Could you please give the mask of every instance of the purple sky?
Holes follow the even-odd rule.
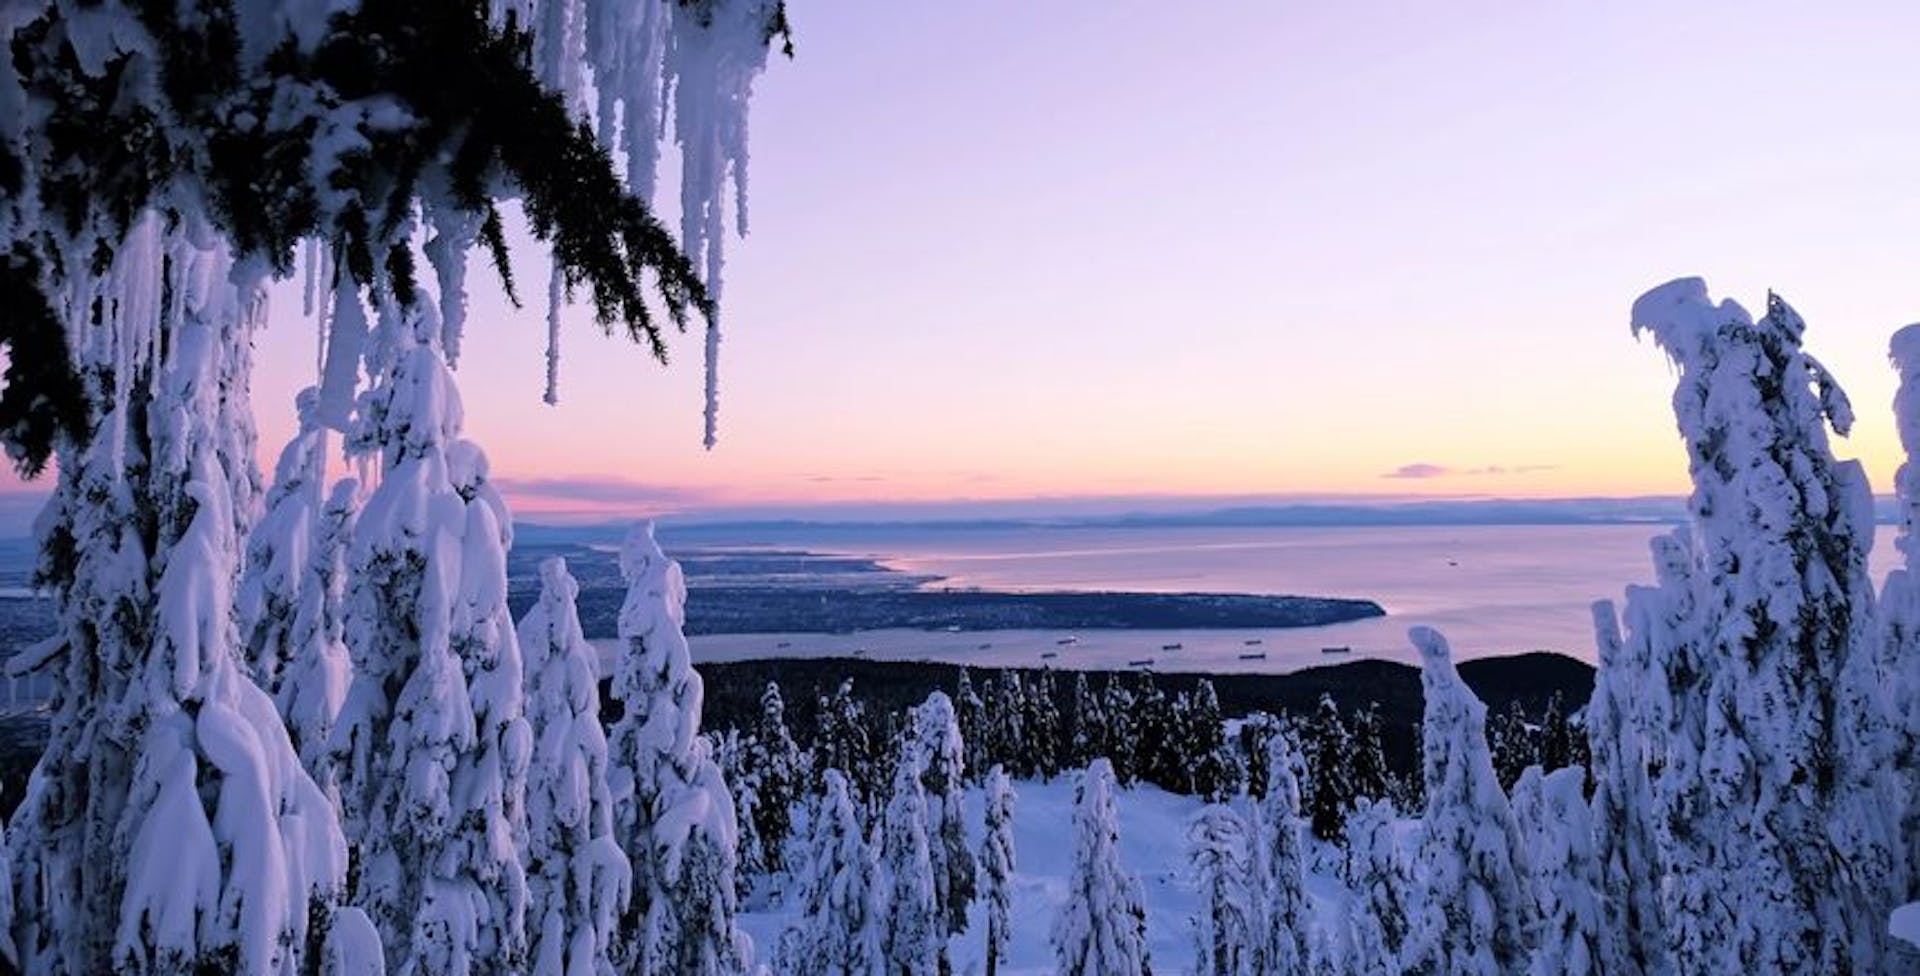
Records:
[[[666,370],[571,312],[558,409],[541,405],[542,309],[506,310],[480,261],[464,379],[469,433],[487,447],[522,512],[659,510],[840,501],[1180,495],[1557,495],[1679,493],[1685,468],[1666,407],[1671,379],[1658,351],[1629,337],[1626,309],[1643,289],[1692,273],[1754,309],[1776,287],[1810,320],[1809,344],[1852,392],[1862,417],[1852,444],[1883,491],[1897,462],[1884,339],[1920,313],[1920,73],[1912,69],[1920,6],[1854,3],[1844,16],[1803,3],[1162,3],[1081,1],[857,4],[792,2],[799,56],[772,65],[753,104],[752,235],[729,244],[721,446],[700,450],[698,338],[682,337]],[[314,331],[287,290],[259,352],[263,455],[278,452],[294,388],[310,380]],[[545,282],[540,255],[522,247],[519,280]]]

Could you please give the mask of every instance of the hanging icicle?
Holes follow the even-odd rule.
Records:
[[[548,294],[546,366],[546,382],[543,400],[549,405],[558,405],[558,380],[560,333],[560,310],[565,298],[565,283],[563,270],[555,263],[550,275]]]

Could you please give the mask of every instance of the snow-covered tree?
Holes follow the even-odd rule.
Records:
[[[965,744],[967,777],[970,782],[978,780],[993,763],[988,752],[990,721],[985,703],[976,690],[968,669],[962,666],[959,670],[953,704],[958,715],[962,739]]]
[[[927,804],[911,743],[905,743],[897,766],[892,793],[882,821],[882,859],[889,882],[883,901],[879,943],[887,976],[927,976],[937,971],[946,939],[946,927],[938,897],[927,829],[928,817]]]
[[[1304,888],[1304,833],[1292,746],[1286,735],[1274,735],[1267,740],[1267,793],[1257,809],[1256,832],[1260,914],[1257,919],[1263,927],[1261,961],[1264,972],[1276,976],[1292,976],[1308,971],[1310,910]]]
[[[984,834],[979,859],[979,887],[987,918],[986,947],[986,973],[993,976],[1006,956],[1009,944],[1012,905],[1011,888],[1017,863],[1014,836],[1014,806],[1016,795],[1003,767],[997,764],[987,773],[984,785]]]
[[[1189,793],[1217,803],[1240,791],[1244,784],[1244,772],[1226,740],[1225,728],[1215,688],[1211,680],[1201,679],[1190,694],[1181,696],[1180,721],[1181,742],[1179,747],[1185,755]]]
[[[1367,707],[1356,711],[1351,733],[1352,758],[1349,764],[1350,786],[1354,801],[1364,798],[1375,799],[1387,798],[1391,789],[1391,774],[1387,763],[1378,705],[1371,702]]]
[[[1053,923],[1051,938],[1059,972],[1068,976],[1144,976],[1149,970],[1143,896],[1139,880],[1124,869],[1119,860],[1119,828],[1113,793],[1116,788],[1109,761],[1097,758],[1076,781],[1073,829],[1074,862],[1067,880],[1067,897]]]
[[[649,284],[678,324],[695,308],[713,325],[724,183],[744,180],[745,92],[785,18],[776,0],[596,8],[594,31],[579,30],[578,4],[451,4],[167,4],[22,2],[0,9],[0,33],[10,54],[0,83],[0,304],[6,311],[7,381],[0,393],[0,433],[21,470],[36,474],[58,453],[61,486],[43,521],[43,578],[61,606],[63,637],[26,662],[59,669],[49,761],[25,803],[14,843],[36,850],[21,870],[29,970],[55,973],[195,965],[264,972],[307,947],[308,896],[336,876],[323,855],[337,823],[292,755],[271,703],[241,674],[242,636],[233,617],[238,552],[260,504],[248,383],[264,278],[291,273],[300,241],[311,241],[308,278],[374,294],[382,317],[426,323],[412,240],[423,221],[435,232],[424,249],[440,285],[439,344],[450,361],[458,351],[465,252],[480,240],[507,266],[498,198],[521,199],[536,237],[553,244],[556,282],[587,287],[599,319],[660,347]],[[349,315],[331,315],[319,415],[336,430],[349,424],[361,372],[387,387],[406,356],[389,342],[367,357],[357,298]],[[646,204],[663,92],[674,92],[688,243],[714,286],[711,292]],[[412,760],[416,796],[464,773],[425,755],[458,737],[458,728],[433,730],[393,751]],[[425,608],[424,617],[450,616],[454,642],[493,625],[491,599],[460,608]],[[545,33],[544,85],[528,62],[526,26],[558,12],[571,25]],[[367,958],[363,928],[324,936],[330,961]],[[585,67],[592,70],[603,146],[582,122]],[[475,913],[439,904],[416,921],[462,928]],[[627,145],[635,192],[623,187],[606,150]],[[389,696],[408,694],[411,667],[383,671]],[[368,704],[359,713],[379,720],[420,702]],[[481,738],[500,717],[489,699],[478,703]],[[394,430],[380,418],[360,418],[373,443]],[[461,716],[426,708],[423,720],[461,726]],[[468,867],[488,875],[493,854],[481,852]],[[454,459],[460,474],[481,467],[475,454]],[[486,788],[441,803],[466,808]],[[163,913],[148,882],[168,884]],[[393,411],[428,422],[426,408]]]
[[[1905,456],[1894,483],[1899,505],[1899,534],[1895,542],[1902,559],[1888,575],[1878,604],[1880,625],[1880,672],[1887,684],[1888,715],[1891,725],[1889,765],[1896,779],[1894,790],[1904,812],[1896,833],[1896,864],[1905,864],[1905,877],[1898,880],[1903,898],[1920,898],[1920,326],[1909,326],[1896,332],[1890,344],[1890,357],[1900,380],[1894,403],[1895,420]]]
[[[86,247],[88,261],[32,283],[63,282],[55,301],[38,310],[23,306],[17,277],[5,283],[7,314],[25,328],[53,329],[39,369],[71,366],[81,430],[53,425],[42,431],[7,403],[9,449],[24,468],[57,445],[60,482],[39,522],[39,583],[53,593],[59,634],[9,663],[15,674],[42,669],[54,676],[48,742],[8,832],[14,887],[13,939],[24,971],[33,973],[172,972],[204,966],[272,973],[295,963],[342,888],[346,863],[339,823],[327,798],[302,767],[271,700],[246,674],[233,608],[242,542],[259,494],[246,377],[247,354],[260,311],[259,274],[238,267],[187,189],[176,199],[183,211],[164,216],[137,200],[130,215],[81,197],[69,223],[36,231],[8,222],[54,171],[45,142],[25,144],[31,186],[0,206],[0,247],[16,242],[0,278],[21,275],[31,246]],[[91,92],[114,91],[84,68],[105,69],[74,50],[120,23],[135,44],[145,33],[118,8],[93,10],[84,26],[52,10],[32,36],[14,34],[12,69],[50,84],[58,78]],[[68,119],[82,126],[140,108],[149,91],[108,107],[89,102]],[[35,394],[14,370],[26,348],[16,342],[4,399]],[[44,122],[53,106],[36,100],[33,116],[10,116],[0,129]],[[24,10],[0,15],[9,32],[28,17]],[[83,156],[75,159],[82,188],[90,177]],[[124,68],[151,70],[151,54]]]
[[[1527,827],[1540,925],[1537,944],[1528,972],[1534,976],[1590,976],[1611,971],[1603,968],[1600,934],[1601,899],[1592,818],[1584,793],[1585,770],[1567,766],[1537,779]]]
[[[583,636],[576,606],[578,586],[561,557],[550,557],[540,564],[541,592],[517,630],[526,662],[526,690],[534,747],[527,778],[529,920],[531,972],[537,976],[611,976],[610,950],[614,925],[629,901],[631,870],[627,856],[614,839],[606,737],[600,721],[595,652]]]
[[[1526,769],[1541,764],[1542,757],[1538,732],[1529,720],[1519,699],[1512,699],[1489,719],[1487,739],[1498,779],[1503,789],[1512,789]]]
[[[827,974],[831,976],[871,976],[881,971],[878,925],[880,879],[873,851],[866,842],[845,775],[835,768],[824,771],[825,792],[814,814],[806,847],[806,861],[797,867],[801,876],[799,917],[782,936],[779,961],[782,972],[790,974]]]
[[[1593,789],[1592,803],[1597,884],[1601,890],[1598,970],[1623,976],[1651,976],[1669,971],[1665,929],[1658,897],[1663,870],[1648,772],[1645,710],[1637,702],[1636,689],[1651,687],[1647,645],[1642,641],[1630,648],[1622,640],[1613,604],[1600,600],[1593,605],[1599,663],[1587,713]]]
[[[964,747],[952,702],[943,692],[934,691],[913,713],[913,753],[928,810],[927,833],[938,920],[944,936],[958,935],[966,930],[968,909],[976,894],[976,865],[966,837],[963,803]]]
[[[317,416],[318,390],[307,387],[296,396],[297,431],[281,453],[263,513],[247,540],[245,560],[236,592],[236,619],[242,639],[242,654],[256,682],[270,695],[277,694],[282,670],[295,652],[295,618],[306,610],[303,592],[309,580],[325,488],[326,433]]]
[[[752,771],[751,793],[753,800],[752,811],[743,810],[740,815],[743,831],[750,825],[761,852],[759,869],[771,872],[785,869],[784,851],[791,829],[791,809],[799,799],[800,780],[803,774],[803,757],[787,726],[784,701],[777,683],[769,682],[761,695],[761,712],[748,745],[745,765]]]
[[[523,671],[519,646],[506,605],[506,552],[511,542],[511,522],[479,447],[461,437],[462,405],[441,345],[441,324],[432,305],[410,313],[384,300],[370,361],[378,364],[376,384],[362,400],[353,449],[371,457],[384,472],[356,522],[347,625],[355,672],[335,733],[349,838],[356,847],[357,883],[354,898],[379,928],[393,972],[418,967],[449,974],[515,972],[526,962],[526,881],[518,850],[525,840],[525,774],[532,741],[523,714]],[[340,314],[355,314],[360,297],[344,282],[336,299]]]
[[[1075,672],[1069,717],[1069,730],[1064,757],[1065,764],[1076,768],[1083,767],[1093,759],[1104,755],[1106,719],[1098,699],[1092,691],[1085,672]]]
[[[816,769],[840,769],[848,777],[850,786],[854,791],[856,806],[870,809],[873,800],[868,789],[871,744],[868,735],[865,707],[853,693],[853,679],[843,679],[832,695],[821,697],[818,706],[818,731],[813,750]]]
[[[285,720],[289,736],[306,769],[330,797],[338,793],[330,742],[333,726],[345,697],[351,668],[344,640],[343,608],[347,549],[357,505],[357,483],[347,478],[323,499],[327,437],[317,418],[317,390],[308,387],[295,398],[300,427],[280,456],[273,484],[266,496],[266,511],[249,536],[246,561],[236,595],[236,613],[245,642],[245,658],[256,680],[275,700]]]
[[[1535,911],[1527,891],[1530,869],[1523,840],[1506,797],[1495,776],[1486,740],[1486,708],[1459,677],[1445,639],[1431,628],[1414,627],[1408,635],[1423,657],[1422,684],[1424,693],[1423,766],[1427,798],[1417,872],[1422,888],[1402,959],[1407,973],[1490,976],[1521,971],[1528,964]]]
[[[1651,290],[1633,304],[1634,331],[1650,333],[1678,369],[1673,408],[1690,460],[1692,531],[1676,540],[1688,569],[1666,573],[1659,589],[1629,593],[1627,621],[1633,640],[1648,642],[1665,679],[1653,692],[1663,718],[1655,790],[1666,837],[1668,934],[1681,971],[1741,972],[1809,969],[1832,973],[1878,972],[1886,936],[1878,921],[1893,898],[1892,804],[1881,773],[1889,753],[1866,558],[1872,523],[1870,492],[1858,463],[1834,460],[1826,427],[1844,435],[1852,423],[1851,407],[1830,374],[1800,348],[1805,323],[1787,303],[1770,294],[1766,315],[1757,321],[1733,301],[1714,304],[1700,279],[1682,279]]]
[[[617,622],[623,648],[611,686],[624,711],[609,735],[615,835],[633,867],[633,899],[617,929],[613,955],[617,969],[631,973],[719,974],[739,971],[752,949],[735,924],[737,824],[731,796],[699,730],[704,685],[691,665],[684,629],[685,583],[679,565],[663,555],[648,521],[631,529],[620,553],[620,566],[629,588]]]
[[[1196,952],[1195,972],[1207,976],[1250,976],[1263,972],[1261,953],[1264,934],[1259,931],[1263,913],[1258,911],[1263,896],[1255,862],[1252,832],[1240,814],[1230,806],[1214,802],[1201,809],[1189,822],[1187,832],[1189,862],[1194,886],[1200,895],[1200,909],[1193,921]]]
[[[1397,840],[1398,816],[1392,802],[1361,799],[1346,822],[1344,876],[1353,893],[1346,921],[1344,971],[1352,976],[1397,976],[1403,971],[1400,960],[1409,930],[1409,882]]]
[[[1331,841],[1341,836],[1346,812],[1355,797],[1352,780],[1353,744],[1351,735],[1337,705],[1330,695],[1322,694],[1317,708],[1304,733],[1305,761],[1311,780],[1311,788],[1306,791],[1306,805],[1311,826],[1316,837]]]
[[[1057,704],[1053,675],[1050,670],[1041,670],[1026,683],[1023,704],[1022,732],[1024,736],[1026,768],[1043,779],[1050,779],[1060,771],[1060,757],[1062,737],[1062,723]]]
[[[1106,719],[1104,749],[1097,758],[1108,758],[1113,768],[1119,785],[1132,785],[1138,777],[1139,731],[1134,710],[1136,698],[1116,674],[1109,674],[1101,694],[1101,709]]]
[[[991,746],[990,754],[995,761],[1005,765],[1016,775],[1033,775],[1037,765],[1032,755],[1026,727],[1028,694],[1018,672],[1010,669],[1001,672],[991,689],[988,704],[988,712],[992,725],[989,735]]]

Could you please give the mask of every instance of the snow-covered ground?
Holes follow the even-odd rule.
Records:
[[[1186,828],[1188,819],[1205,804],[1195,797],[1176,795],[1145,784],[1117,791],[1123,863],[1143,881],[1151,959],[1157,972],[1183,972],[1194,960],[1190,921],[1199,905],[1186,868]],[[998,971],[1009,976],[1054,973],[1055,965],[1048,934],[1064,897],[1072,858],[1073,774],[1066,774],[1048,782],[1018,781],[1015,816],[1017,870],[1014,884],[1010,957]],[[779,906],[758,905],[741,915],[741,925],[752,935],[762,961],[770,961],[781,932],[795,919]],[[985,925],[983,907],[977,902],[970,915],[971,929],[950,943],[956,974],[984,972]],[[1305,880],[1320,920],[1336,918],[1346,896],[1331,868],[1322,868]],[[966,796],[969,840],[977,852],[983,829],[982,791],[975,787]],[[1309,837],[1309,850],[1324,854]]]

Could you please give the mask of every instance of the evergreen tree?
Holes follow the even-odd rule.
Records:
[[[1014,806],[1016,795],[1003,767],[996,764],[988,773],[985,782],[985,833],[978,862],[980,875],[979,886],[987,917],[986,974],[993,976],[1006,956],[1010,939],[1011,891],[1016,864],[1014,836]]]
[[[1303,826],[1291,744],[1285,736],[1273,736],[1268,742],[1268,791],[1258,809],[1259,861],[1264,949],[1262,956],[1265,972],[1278,976],[1306,973],[1309,960],[1308,932],[1310,921],[1304,886]]]
[[[818,769],[840,769],[848,778],[857,806],[863,806],[865,802],[861,787],[867,777],[869,742],[864,704],[853,694],[853,679],[847,678],[842,681],[831,697],[821,697],[818,708],[818,734],[813,750]]]
[[[882,828],[882,860],[886,865],[889,885],[882,909],[879,944],[887,976],[927,976],[936,972],[944,943],[945,926],[938,898],[927,830],[928,814],[924,792],[911,751],[911,744],[907,744],[897,765],[893,793],[886,808]]]
[[[1062,740],[1062,724],[1057,706],[1052,671],[1043,669],[1033,676],[1027,684],[1024,702],[1024,732],[1029,768],[1043,780],[1050,779],[1059,772]]]
[[[1529,961],[1535,906],[1526,891],[1530,870],[1523,839],[1494,773],[1485,737],[1486,708],[1460,679],[1443,636],[1428,628],[1415,626],[1409,635],[1423,657],[1422,683],[1425,695],[1424,762],[1427,798],[1418,874],[1423,884],[1422,900],[1402,957],[1407,973],[1458,976],[1493,976],[1521,971]]]
[[[968,668],[962,667],[959,671],[954,704],[959,720],[962,740],[965,744],[967,778],[969,782],[977,781],[993,763],[989,753],[989,730],[991,724],[985,703],[975,690]]]
[[[1556,689],[1550,697],[1540,723],[1539,741],[1539,763],[1544,771],[1548,772],[1577,765],[1585,766],[1560,690]]]
[[[1071,730],[1064,763],[1075,768],[1082,768],[1093,759],[1106,755],[1107,736],[1106,727],[1108,720],[1092,691],[1085,672],[1076,672],[1073,689],[1070,726]]]
[[[616,968],[638,974],[721,974],[741,970],[747,950],[746,938],[735,928],[737,821],[730,794],[699,730],[704,684],[692,668],[683,629],[686,589],[680,567],[662,553],[649,522],[631,529],[619,558],[628,589],[617,627],[625,647],[616,667],[611,690],[624,709],[609,738],[615,834],[633,866],[633,898],[617,929],[613,955]]]
[[[1592,760],[1594,841],[1600,914],[1598,971],[1623,976],[1653,976],[1671,971],[1659,899],[1660,880],[1664,874],[1647,765],[1646,711],[1638,705],[1635,689],[1651,687],[1649,649],[1643,640],[1628,648],[1623,642],[1613,604],[1602,600],[1593,606],[1599,662],[1594,689],[1587,710]]]
[[[318,392],[310,387],[296,395],[297,432],[281,452],[263,514],[246,540],[246,553],[235,596],[235,616],[242,642],[240,651],[256,682],[270,695],[277,697],[283,671],[301,646],[295,640],[296,617],[314,612],[320,600],[308,600],[305,590],[314,582],[311,577],[325,487],[326,437],[316,415]]]
[[[1116,674],[1109,674],[1102,693],[1101,706],[1106,718],[1104,750],[1101,757],[1109,759],[1119,785],[1132,786],[1139,777],[1137,755],[1139,751],[1139,728],[1135,708],[1136,704],[1134,696]]]
[[[308,555],[307,578],[301,586],[302,603],[291,634],[295,646],[277,688],[276,703],[303,764],[325,794],[339,806],[339,779],[332,737],[351,681],[351,658],[345,643],[345,591],[348,555],[358,504],[359,485],[352,478],[337,482],[319,518],[316,538]]]
[[[1846,434],[1852,410],[1832,377],[1800,348],[1805,322],[1781,298],[1769,295],[1766,315],[1756,322],[1734,302],[1712,303],[1700,279],[1682,279],[1652,290],[1633,304],[1634,330],[1650,332],[1679,370],[1673,404],[1694,482],[1691,531],[1671,542],[1687,569],[1627,598],[1629,627],[1643,623],[1666,681],[1652,689],[1663,719],[1656,796],[1666,830],[1668,935],[1682,971],[1744,972],[1798,969],[1838,974],[1880,972],[1886,940],[1883,909],[1893,901],[1894,843],[1882,770],[1889,751],[1866,560],[1872,522],[1871,495],[1859,465],[1834,459],[1825,428]]]
[[[600,722],[596,653],[583,636],[576,606],[578,586],[561,557],[551,557],[540,563],[541,595],[519,625],[518,638],[526,659],[528,711],[535,741],[528,777],[528,845],[525,857],[530,895],[531,972],[536,976],[611,976],[610,950],[614,925],[630,899],[631,865],[614,838],[606,736]]]
[[[258,276],[233,273],[230,254],[197,210],[167,218],[139,210],[130,223],[86,237],[92,267],[69,282],[88,307],[48,309],[52,342],[73,355],[84,431],[58,431],[59,481],[39,521],[38,584],[53,595],[58,635],[8,662],[16,675],[45,670],[53,679],[47,744],[8,831],[15,907],[13,941],[29,973],[168,972],[204,967],[267,970],[296,962],[344,886],[344,843],[329,799],[303,768],[272,701],[245,672],[233,604],[241,549],[259,494],[245,369],[260,301]],[[51,45],[67,44],[64,14],[49,10],[45,36],[14,35],[12,69],[28,74]],[[17,343],[0,412],[17,421],[13,398],[22,393]],[[15,461],[31,469],[32,449],[14,424],[5,432]],[[3,318],[23,314],[10,290]],[[0,199],[0,212],[26,198]]]
[[[831,767],[823,772],[825,791],[812,820],[806,859],[801,865],[801,915],[781,938],[780,971],[789,974],[827,974],[831,976],[870,976],[880,970],[877,918],[880,907],[876,901],[880,880],[874,854],[865,840],[845,774]]]
[[[1113,796],[1115,786],[1109,761],[1100,758],[1089,765],[1076,782],[1073,826],[1075,859],[1069,876],[1067,897],[1053,925],[1052,936],[1058,972],[1066,976],[1145,976],[1150,970],[1145,933],[1145,912],[1140,882],[1120,865],[1118,847],[1118,825]]]
[[[1241,976],[1260,972],[1261,920],[1256,910],[1261,897],[1249,829],[1244,819],[1231,807],[1214,802],[1201,809],[1188,823],[1187,836],[1192,881],[1201,898],[1200,910],[1193,921],[1196,950],[1195,972],[1209,976]]]
[[[993,724],[990,734],[992,745],[991,755],[997,762],[1005,764],[1015,776],[1030,776],[1036,773],[1036,764],[1030,748],[1025,724],[1027,717],[1027,693],[1018,672],[1010,669],[1001,672],[988,710]]]
[[[1263,799],[1268,789],[1269,744],[1281,731],[1281,719],[1264,712],[1253,712],[1240,724],[1237,735],[1241,755],[1245,757],[1245,767],[1247,771],[1247,793],[1255,800]]]
[[[1893,793],[1903,812],[1894,830],[1896,863],[1905,865],[1904,877],[1895,879],[1894,889],[1908,900],[1920,900],[1920,459],[1920,332],[1920,328],[1909,326],[1896,332],[1890,344],[1890,358],[1901,379],[1894,403],[1895,421],[1905,456],[1894,481],[1899,513],[1899,532],[1895,545],[1902,558],[1886,578],[1879,602],[1879,672],[1885,684],[1889,727],[1885,743],[1885,765],[1894,775]]]
[[[976,893],[976,865],[966,838],[963,805],[964,746],[952,702],[944,693],[935,691],[913,712],[913,759],[925,795],[928,814],[927,836],[936,907],[936,922],[944,936],[961,935],[967,928],[967,913]],[[945,970],[946,944],[943,937],[938,948]]]
[[[1346,972],[1355,976],[1396,976],[1403,972],[1400,961],[1410,928],[1408,897],[1410,884],[1396,838],[1398,816],[1392,802],[1361,799],[1346,822],[1344,877],[1353,894],[1346,922]]]
[[[1539,734],[1529,721],[1519,700],[1513,699],[1493,716],[1488,729],[1488,741],[1492,754],[1497,777],[1503,790],[1511,790],[1525,769],[1542,763],[1541,742]]]
[[[1370,702],[1367,707],[1356,712],[1352,730],[1352,758],[1349,765],[1351,790],[1355,801],[1362,798],[1383,799],[1389,796],[1391,789],[1391,775],[1386,760],[1378,704]]]
[[[383,304],[375,354],[379,379],[364,400],[351,448],[376,459],[384,472],[357,521],[346,627],[356,669],[335,733],[350,840],[357,846],[357,887],[353,897],[380,929],[391,971],[418,967],[449,973],[517,972],[526,962],[526,880],[516,849],[525,842],[525,776],[531,745],[523,710],[523,663],[505,600],[510,521],[479,447],[461,437],[460,400],[441,347],[439,323],[431,305],[407,314],[389,300]],[[343,307],[360,299],[349,285],[336,299]]]
[[[791,809],[797,801],[803,768],[803,757],[786,724],[784,702],[777,683],[769,682],[761,695],[761,711],[747,754],[747,764],[753,775],[753,806],[751,812],[742,811],[743,830],[749,821],[761,855],[759,869],[768,873],[785,869],[784,849],[791,831]]]
[[[1307,727],[1305,744],[1309,751],[1305,761],[1313,783],[1308,799],[1309,818],[1314,835],[1322,840],[1332,841],[1342,835],[1346,812],[1355,797],[1352,767],[1354,752],[1352,738],[1337,705],[1330,695],[1322,694],[1312,722]]]
[[[1592,818],[1584,794],[1585,770],[1568,766],[1538,779],[1537,786],[1531,787],[1533,811],[1529,818],[1529,849],[1535,872],[1535,896],[1541,923],[1538,942],[1529,970],[1530,976],[1590,976],[1603,971],[1600,929],[1601,902]]]
[[[1221,802],[1240,791],[1244,783],[1244,772],[1226,740],[1225,727],[1212,680],[1201,679],[1190,696],[1182,696],[1185,704],[1182,726],[1183,750],[1186,754],[1185,766],[1188,771],[1190,792],[1211,802]]]
[[[1175,737],[1177,726],[1174,720],[1172,702],[1158,686],[1150,673],[1142,672],[1133,697],[1134,721],[1134,763],[1137,778],[1168,789],[1182,789],[1185,785],[1184,757],[1180,755]]]

